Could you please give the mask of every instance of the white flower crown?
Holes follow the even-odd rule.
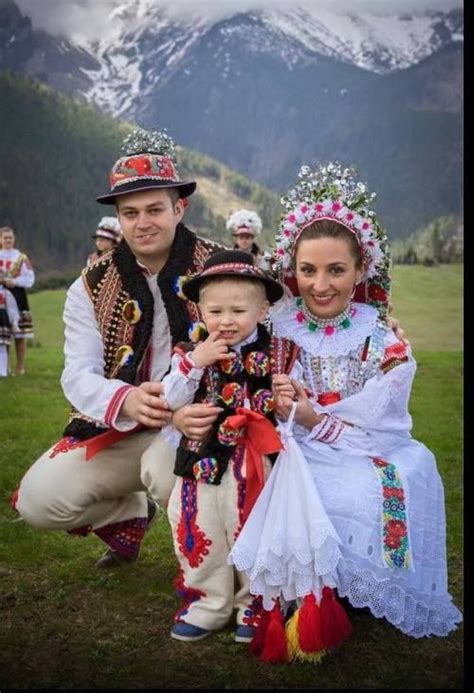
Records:
[[[287,276],[293,275],[291,267],[296,242],[303,230],[315,221],[326,219],[337,221],[354,234],[358,242],[365,261],[365,277],[371,278],[386,270],[389,263],[386,234],[378,224],[375,213],[369,205],[375,197],[375,193],[369,193],[365,184],[356,181],[354,168],[344,168],[337,162],[325,165],[319,164],[313,172],[307,165],[302,167],[298,175],[298,183],[280,200],[287,210],[282,217],[276,238],[273,254],[273,265]]]

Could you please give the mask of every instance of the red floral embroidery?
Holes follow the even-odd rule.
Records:
[[[375,458],[372,458],[374,464],[375,464],[380,467],[387,467],[389,463],[388,463],[382,459],[373,457]]]
[[[19,487],[15,490],[14,490],[11,496],[10,501],[11,508],[15,511],[17,511],[17,505],[19,493]]]
[[[115,551],[131,558],[137,558],[141,543],[146,529],[148,525],[148,518],[135,518],[130,520],[108,525],[95,530],[93,532]]]
[[[143,175],[151,171],[151,165],[150,160],[146,157],[134,157],[127,159],[124,163],[125,168],[134,168],[138,175]]]
[[[407,535],[406,523],[400,520],[389,520],[386,525],[387,531],[389,535],[400,537]]]
[[[53,458],[58,454],[67,452],[74,447],[74,446],[78,441],[78,439],[72,436],[66,436],[56,443],[51,453],[50,452],[49,458]]]
[[[206,593],[201,590],[187,586],[185,583],[184,569],[180,568],[174,583],[177,595],[182,599],[182,606],[176,613],[174,618],[175,622],[179,621],[188,611],[190,605],[201,598],[206,596]]]
[[[383,487],[383,494],[385,498],[395,497],[398,500],[403,501],[405,498],[404,492],[402,488],[387,487]]]
[[[387,298],[387,294],[385,290],[376,284],[371,284],[368,289],[368,294],[370,298],[374,300],[384,302]]]
[[[401,543],[401,537],[396,535],[387,535],[385,538],[384,542],[386,546],[392,549],[396,549],[400,547]]]

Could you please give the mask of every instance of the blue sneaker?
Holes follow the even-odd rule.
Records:
[[[202,639],[209,635],[212,631],[187,623],[183,621],[177,621],[171,629],[170,634],[173,639],[184,641],[194,641]]]
[[[256,628],[252,626],[244,625],[238,625],[235,634],[235,642],[244,643],[250,643],[255,635]]]

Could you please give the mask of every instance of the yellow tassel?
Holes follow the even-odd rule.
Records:
[[[288,650],[289,660],[297,660],[305,662],[310,662],[316,664],[320,662],[323,657],[327,654],[327,650],[323,650],[315,653],[306,653],[300,648],[298,638],[298,629],[299,609],[297,609],[285,625]]]

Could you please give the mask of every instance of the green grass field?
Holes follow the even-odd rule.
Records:
[[[463,626],[446,638],[410,639],[362,609],[349,613],[355,632],[344,646],[316,667],[309,664],[265,665],[251,658],[245,646],[234,644],[232,626],[198,643],[178,643],[167,635],[177,606],[172,584],[176,568],[166,516],[163,512],[145,539],[140,561],[131,568],[100,574],[92,565],[103,550],[98,538],[78,539],[62,533],[36,531],[21,522],[9,507],[9,496],[28,467],[61,433],[68,409],[58,384],[62,365],[62,326],[60,317],[65,291],[48,291],[30,296],[37,338],[27,353],[27,376],[0,379],[1,498],[0,521],[0,604],[2,623],[0,634],[0,687],[14,689],[230,689],[459,689],[463,687]],[[413,345],[419,366],[410,406],[414,421],[414,436],[425,443],[435,454],[445,486],[448,536],[449,587],[455,603],[462,609],[463,598],[462,565],[463,520],[462,475],[462,266],[439,267],[394,267],[394,315],[399,319]]]

